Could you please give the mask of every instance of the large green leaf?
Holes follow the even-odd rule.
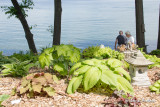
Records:
[[[106,65],[108,65],[113,69],[119,67],[121,67],[123,64],[120,60],[112,58],[108,59],[106,63],[108,64]]]
[[[31,60],[28,60],[18,63],[23,66],[28,64],[32,61]]]
[[[97,67],[93,67],[87,71],[84,76],[84,89],[85,91],[90,89],[91,88],[95,85],[96,85],[96,84],[99,80],[101,76],[101,72]]]
[[[7,74],[12,71],[10,70],[12,69],[5,69],[1,71],[1,73],[6,74]]]
[[[74,93],[77,88],[78,88],[82,81],[83,76],[81,75],[77,77],[73,77],[69,83],[67,90],[67,93],[71,94]]]
[[[55,70],[59,72],[60,72],[61,75],[66,75],[68,72],[64,64],[65,63],[56,63],[53,68]]]
[[[117,85],[116,80],[116,75],[110,70],[102,70],[102,74],[100,80],[101,78],[101,81],[109,85],[116,86]]]
[[[117,88],[119,91],[122,90],[127,93],[129,93],[133,94],[133,90],[132,85],[127,81],[129,80],[127,80],[121,76],[117,75]]]
[[[52,54],[54,50],[53,46],[52,48],[48,48],[44,50],[44,51],[39,57],[39,61],[42,68],[46,67],[44,66],[49,66],[51,62],[52,59],[53,61],[53,57]]]
[[[106,70],[106,71],[110,69],[105,65],[96,65],[96,67],[97,67],[101,70]]]
[[[72,54],[70,55],[70,59],[72,63],[75,62],[77,62],[80,58],[80,52],[78,50],[74,50]]]
[[[47,57],[46,59],[46,55],[47,54],[43,53],[39,56],[39,61],[42,68],[43,68],[47,65],[48,67],[50,65],[50,61],[48,61]]]
[[[92,59],[90,60],[86,60],[81,63],[83,64],[90,65],[92,65],[90,66],[95,65],[93,60]]]
[[[2,65],[4,68],[12,69],[13,65],[14,64],[6,64]]]
[[[74,75],[77,75],[82,74],[89,70],[91,67],[92,66],[85,65],[83,66],[74,72]]]
[[[152,85],[148,88],[152,91],[158,91],[160,89],[156,87],[155,87]]]
[[[94,59],[91,60],[94,62],[94,65],[100,65],[105,64],[102,60]]]
[[[69,73],[70,75],[78,68],[82,65],[80,61],[79,63],[77,63],[74,65],[72,67]]]
[[[66,50],[69,48],[64,48],[63,46],[65,45],[60,45],[58,46],[57,47],[56,45],[55,50],[57,50],[57,55],[59,56],[63,55],[64,56],[68,55],[66,54]]]
[[[125,78],[130,81],[131,81],[131,78],[128,72],[123,69],[122,67],[117,67],[119,68],[115,68],[114,72],[118,74],[121,74],[122,73]]]
[[[55,70],[59,72],[64,71],[65,67],[63,64],[64,63],[56,63],[53,68]]]
[[[49,54],[53,52],[54,51],[54,47],[50,47],[52,48],[48,48],[44,50],[44,53]]]

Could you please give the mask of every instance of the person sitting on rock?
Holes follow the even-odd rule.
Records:
[[[120,46],[124,45],[122,46],[126,45],[127,38],[123,35],[123,31],[119,31],[119,34],[116,39],[115,44],[115,50],[117,50],[117,45],[116,47],[117,43],[118,41],[118,47],[122,47]]]

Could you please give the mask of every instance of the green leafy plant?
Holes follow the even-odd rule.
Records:
[[[5,100],[6,100],[11,96],[4,94],[2,95],[0,95],[0,107],[2,107],[1,103]]]
[[[86,91],[94,87],[98,82],[102,82],[108,85],[109,85],[112,90],[118,89],[119,90],[124,90],[125,92],[132,93],[133,91],[132,87],[129,81],[130,81],[130,77],[124,69],[120,67],[122,65],[121,61],[120,61],[116,59],[108,59],[107,61],[105,60],[92,59],[88,60],[85,60],[76,64],[73,66],[72,67],[70,71],[70,75],[73,74],[73,78],[70,81],[66,92],[70,94],[75,92],[80,85],[83,85],[84,89],[84,91]],[[115,67],[114,69],[112,68]],[[122,75],[124,76],[121,76]]]
[[[91,46],[93,47],[89,47],[83,50],[82,54],[84,58],[96,58],[100,59],[113,58],[120,59],[118,60],[123,60],[124,58],[124,54],[117,51],[115,51],[108,47],[102,48],[101,48],[98,46]]]
[[[89,46],[88,48],[84,49],[82,53],[84,59],[85,58],[93,58],[94,57],[94,53],[98,51],[100,48],[99,46]]]
[[[38,60],[38,55],[33,54],[35,53],[29,52],[29,51],[25,53],[22,51],[18,52],[20,53],[15,53],[12,55],[8,57],[11,58],[15,58],[19,60],[20,61],[24,61],[29,60],[33,63],[37,62]]]
[[[152,85],[149,87],[151,91],[153,91],[157,93],[155,94],[160,94],[160,80],[157,81]]]
[[[73,63],[75,63],[80,60],[80,49],[77,48],[72,45],[66,45],[62,44],[58,46],[53,46],[52,48],[48,48],[44,50],[44,51],[39,57],[39,61],[42,68],[44,68],[46,66],[52,66],[54,70],[59,72],[62,75],[67,75],[68,72],[70,67]]]
[[[18,60],[14,58],[10,58],[6,56],[2,55],[2,52],[0,52],[0,69],[1,69],[3,64],[5,64],[15,62]]]
[[[158,50],[154,50],[149,53],[152,55],[160,55],[160,49],[156,49]]]
[[[30,63],[30,60],[26,61],[22,61],[24,62],[18,61],[14,63],[8,64],[6,64],[2,65],[3,69],[4,70],[2,70],[0,75],[5,76],[14,76],[15,77],[20,76],[21,77],[27,75],[27,74],[29,70],[29,68],[33,67],[34,66],[36,65],[32,63]]]
[[[144,54],[144,55],[146,58],[147,59],[151,61],[151,62],[155,62],[153,63],[155,64],[149,65],[149,68],[158,67],[160,67],[160,58],[158,58],[154,55],[152,55]]]
[[[123,75],[123,77],[127,79],[127,80],[131,82],[131,79],[129,73],[122,68],[123,64],[124,65],[120,60],[112,58],[110,58],[106,61],[106,65],[113,71],[114,71],[114,73],[118,74]]]
[[[144,50],[140,48],[141,52],[143,53],[144,57],[152,62],[154,62],[154,64],[150,65],[149,64],[149,69],[155,67],[160,67],[160,58],[156,57],[156,55],[149,55],[142,51]]]
[[[34,97],[38,95],[43,96],[54,96],[55,92],[55,89],[52,87],[50,85],[57,81],[57,77],[54,75],[49,74],[51,73],[46,73],[40,72],[42,73],[38,73],[30,74],[22,78],[22,79],[19,86],[12,89],[12,93],[10,94],[15,95],[17,92],[17,95],[22,95],[26,94],[28,98]]]

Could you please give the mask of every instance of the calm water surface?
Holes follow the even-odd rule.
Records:
[[[63,7],[62,16],[62,25],[61,42],[65,44],[70,43],[82,49],[92,45],[98,45],[103,44],[112,48],[114,48],[114,42],[119,30],[125,31],[129,30],[134,37],[136,37],[135,18],[135,5],[134,0],[62,0],[62,9]],[[54,0],[34,0],[35,5],[33,10],[29,10],[27,19],[30,26],[35,24],[38,26],[32,29],[32,33],[34,34],[34,38],[36,46],[39,50],[42,47],[49,46],[52,42],[52,38],[51,33],[47,31],[49,25],[53,25],[54,21]],[[0,8],[0,49],[5,55],[9,55],[15,52],[28,50],[28,47],[24,32],[19,20],[13,17],[7,20],[8,15],[5,15]],[[148,51],[155,50],[157,46],[158,28],[159,6],[159,0],[144,0],[144,16],[146,31],[145,36],[146,42],[149,46],[148,47]],[[0,6],[8,5],[12,5],[10,0],[0,0]]]

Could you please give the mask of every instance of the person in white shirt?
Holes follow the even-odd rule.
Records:
[[[128,30],[127,32],[125,32],[127,39],[127,43],[126,41],[127,47],[128,49],[130,47],[132,49],[133,46],[134,48],[134,38]],[[129,44],[130,46],[128,46]]]
[[[128,30],[127,32],[125,32],[127,39],[127,43],[130,43],[134,44],[134,38],[130,33]]]

